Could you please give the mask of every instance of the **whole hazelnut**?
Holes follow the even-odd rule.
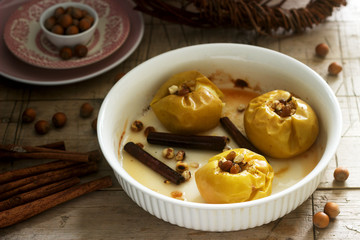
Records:
[[[70,26],[66,28],[66,35],[73,35],[79,33],[79,29],[78,27],[74,25],[70,25]]]
[[[33,122],[36,116],[36,111],[32,108],[28,108],[26,109],[25,109],[22,115],[22,122],[27,123]]]
[[[80,31],[83,31],[81,32],[85,31],[91,27],[91,23],[90,20],[89,20],[86,18],[82,18],[79,23],[79,27]]]
[[[40,120],[36,122],[34,128],[35,126],[35,131],[39,134],[43,135],[47,133],[50,129],[50,125],[48,121],[44,120]]]
[[[58,19],[58,23],[64,28],[65,28],[69,27],[72,23],[72,18],[70,14],[62,14],[64,15],[60,15]]]
[[[325,43],[321,43],[317,45],[315,49],[316,55],[320,57],[324,57],[328,54],[329,50],[329,48],[327,44]]]
[[[331,63],[328,67],[328,71],[330,75],[338,75],[342,70],[342,66],[335,62]]]
[[[316,213],[313,217],[313,223],[316,227],[321,228],[326,228],[328,225],[330,221],[329,217],[326,213],[322,212],[320,212]]]
[[[56,24],[51,28],[51,32],[53,32],[53,33],[61,35],[64,34],[64,29],[61,25],[57,24]]]
[[[59,55],[62,59],[67,60],[71,58],[72,58],[73,54],[73,52],[71,48],[67,47],[64,47],[60,49]]]
[[[52,28],[56,23],[56,18],[54,16],[50,16],[52,17],[47,18],[44,23],[45,28],[49,30],[50,32]]]
[[[327,202],[324,208],[324,212],[332,219],[336,218],[339,215],[340,211],[338,204],[337,204],[333,202]]]
[[[56,18],[65,13],[65,9],[63,7],[59,7],[55,9],[55,11],[54,15]]]
[[[80,116],[84,118],[86,118],[90,117],[94,109],[90,103],[86,103],[82,104],[82,105],[80,109]]]
[[[336,181],[342,182],[346,181],[349,176],[349,172],[348,169],[347,169],[343,167],[338,167],[334,170],[334,174],[333,174]]]
[[[53,125],[57,128],[61,128],[66,124],[67,120],[67,118],[65,114],[61,112],[58,112],[54,114],[52,118]]]
[[[88,52],[88,48],[85,45],[79,44],[75,46],[74,49],[75,56],[79,57],[80,58],[84,57],[86,56]]]

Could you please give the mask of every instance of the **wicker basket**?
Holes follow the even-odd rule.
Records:
[[[307,29],[324,22],[327,17],[331,16],[334,9],[346,5],[346,0],[310,0],[305,7],[295,8],[287,8],[283,7],[286,0],[250,0],[181,0],[177,1],[161,0],[133,0],[136,4],[136,9],[150,15],[164,20],[196,27],[233,27],[245,30],[254,30],[259,33],[263,34],[272,35],[280,30],[287,33],[293,33],[305,31]]]

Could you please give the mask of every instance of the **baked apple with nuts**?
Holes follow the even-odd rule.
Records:
[[[174,75],[159,88],[150,105],[158,119],[170,132],[188,134],[192,134],[212,129],[218,124],[221,116],[223,105],[221,98],[223,97],[223,93],[204,75],[196,71],[188,71]]]
[[[262,198],[270,195],[272,191],[272,185],[274,174],[274,172],[271,166],[263,156],[244,148],[239,148],[223,152],[209,159],[208,163],[198,169],[195,173],[195,178],[198,189],[201,195],[207,203],[214,203],[218,204],[223,203],[232,203],[248,201]]]
[[[244,126],[247,137],[252,143],[256,147],[265,155],[276,158],[289,158],[304,152],[311,147],[317,138],[319,131],[318,119],[314,110],[306,102],[286,91],[280,90],[275,90],[259,96],[250,101],[244,113]]]

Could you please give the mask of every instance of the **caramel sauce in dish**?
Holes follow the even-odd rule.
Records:
[[[178,185],[169,183],[161,176],[131,156],[121,148],[119,153],[119,157],[123,167],[131,177],[146,187],[161,194],[171,197],[178,196],[177,199],[194,202],[205,203],[198,190],[196,185],[194,176],[197,169],[207,163],[210,158],[220,152],[214,151],[174,148],[176,154],[179,150],[184,150],[186,154],[185,162],[189,165],[189,169],[191,173],[191,178],[187,181]],[[304,153],[290,159],[273,159],[265,156],[268,161],[273,168],[275,174],[272,186],[272,195],[288,188],[298,182],[311,172],[320,160],[322,147],[318,139],[310,149]],[[250,100],[259,95],[259,93],[248,89],[229,87],[227,84],[225,88],[218,86],[224,94],[223,100],[225,104],[222,115],[229,117],[244,135],[243,119],[244,109]],[[120,144],[121,146],[130,141],[136,143],[140,143],[144,146],[144,150],[170,167],[175,169],[176,165],[176,159],[166,159],[162,156],[162,152],[167,146],[152,145],[147,143],[144,131],[138,132],[131,132],[128,125],[126,129],[121,130],[125,132]],[[141,121],[144,125],[144,129],[150,125],[160,132],[167,132],[156,117],[153,110],[149,109],[136,119]],[[202,133],[202,135],[229,136],[219,123],[217,127],[207,132]],[[233,148],[238,148],[237,144],[231,138],[228,147]],[[180,197],[177,192],[183,193]]]

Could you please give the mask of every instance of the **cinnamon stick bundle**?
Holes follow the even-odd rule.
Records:
[[[63,180],[35,189],[31,191],[16,195],[6,200],[0,202],[0,212],[35,200],[52,194],[58,192],[75,185],[79,183],[80,183],[80,179],[77,177],[73,177],[68,179]]]
[[[0,229],[23,221],[60,204],[85,194],[104,188],[112,186],[111,178],[108,176],[102,178],[69,188],[65,190],[31,202],[0,212]]]
[[[98,170],[98,165],[94,162],[90,162],[92,163],[87,163],[79,164],[62,169],[47,172],[17,180],[0,185],[0,200],[9,195],[8,191],[15,189],[16,193],[15,194],[29,190],[27,187],[29,186],[33,187],[40,186],[37,184],[41,183],[43,184],[44,180],[46,183],[53,182],[72,177],[77,176],[82,176],[94,172]],[[21,187],[25,185],[26,187]],[[17,189],[19,187],[23,188]],[[16,190],[20,190],[20,192],[18,191]]]
[[[60,150],[56,149],[52,149],[44,147],[36,147],[30,146],[12,145],[14,144],[2,145],[0,143],[0,159],[7,158],[12,158],[19,159],[17,158],[32,159],[54,159],[74,161],[83,162],[88,162],[88,153],[82,153]]]
[[[13,181],[18,179],[27,177],[45,172],[61,169],[78,164],[78,162],[73,161],[69,161],[57,160],[59,161],[54,161],[25,168],[10,171],[2,173],[0,173],[0,184],[7,182]],[[95,161],[95,162],[99,161],[101,157],[99,151],[95,150],[93,151],[88,152],[89,160],[90,161]]]

